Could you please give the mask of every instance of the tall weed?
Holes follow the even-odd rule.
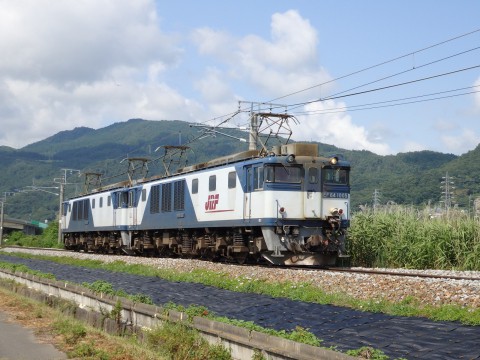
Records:
[[[397,267],[421,269],[429,268],[434,269],[480,270],[480,224],[478,220],[471,218],[459,211],[452,211],[447,215],[437,218],[431,218],[427,211],[419,211],[411,208],[399,207],[392,208],[381,211],[367,211],[355,214],[352,219],[351,226],[348,236],[349,251],[352,256],[352,264],[357,266],[378,267]]]

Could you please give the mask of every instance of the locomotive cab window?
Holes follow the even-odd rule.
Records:
[[[299,166],[287,166],[280,164],[275,165],[270,165],[265,167],[265,181],[273,183],[301,183],[303,175],[303,168]]]
[[[308,170],[308,176],[309,182],[310,184],[314,184],[318,183],[318,169],[314,167],[310,167]]]
[[[323,179],[324,183],[335,184],[343,185],[347,185],[349,180],[348,177],[348,171],[347,169],[339,168],[324,168],[323,171]]]
[[[198,179],[193,179],[192,182],[192,194],[197,194],[198,192]]]
[[[236,172],[233,171],[228,173],[228,188],[231,189],[235,188],[236,186]]]
[[[128,206],[129,200],[129,196],[128,192],[121,192],[123,193],[119,193],[119,197],[118,208],[125,208]]]
[[[216,189],[216,175],[211,175],[209,178],[209,191],[215,191]]]
[[[254,190],[261,189],[263,188],[264,176],[264,170],[263,166],[259,166],[261,167],[255,167],[254,170],[254,177],[253,182],[254,180],[253,186]]]
[[[70,210],[70,204],[64,203],[62,209],[62,215],[64,216],[68,215],[67,214]]]

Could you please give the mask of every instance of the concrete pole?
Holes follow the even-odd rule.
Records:
[[[0,248],[3,244],[3,235],[4,217],[4,201],[0,201],[1,203],[0,221]]]
[[[63,180],[59,185],[60,185],[59,201],[59,205],[58,224],[58,244],[63,244],[62,223],[63,206],[64,194],[64,187],[65,185]]]
[[[251,114],[250,123],[249,144],[249,150],[256,150],[257,145],[258,127],[258,115],[253,113]]]

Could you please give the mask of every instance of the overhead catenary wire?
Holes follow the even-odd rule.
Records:
[[[394,58],[353,72],[330,80],[325,82],[314,85],[270,100],[261,103],[266,105],[272,102],[306,91],[361,73],[396,61],[431,49],[455,40],[480,32],[480,28],[475,30],[459,35],[420,49],[408,53]],[[349,91],[373,84],[380,81],[397,76],[435,64],[452,58],[458,56],[480,49],[480,47],[474,47],[430,62],[404,70],[400,72],[372,81],[365,83],[343,91],[323,98],[324,100],[329,99],[333,99],[334,97]],[[320,100],[316,100],[303,102],[296,104],[291,104],[287,106],[291,110],[296,108]],[[249,111],[246,107],[243,111]],[[361,92],[355,95],[363,94]]]
[[[416,70],[420,69],[427,66],[432,65],[439,62],[450,59],[457,56],[465,54],[469,52],[474,51],[480,49],[480,46],[474,48],[463,51],[446,57],[439,59],[423,64],[419,66],[415,66],[411,68],[379,79],[359,85],[337,93],[331,95],[323,98],[325,100],[332,99],[339,95],[343,94],[349,91],[355,90],[359,88],[367,86],[375,83],[395,77]]]
[[[474,91],[437,97],[428,99],[416,100],[412,101],[408,101],[395,104],[381,105],[386,103],[429,96],[431,95],[423,95],[412,97],[400,99],[367,104],[363,105],[358,105],[352,106],[327,109],[312,111],[296,112],[295,115],[313,115],[318,114],[318,115],[335,113],[339,113],[347,111],[357,111],[374,109],[398,106],[402,105],[418,103],[432,101],[442,99],[453,98],[455,97],[480,93],[480,90]]]
[[[462,91],[470,89],[479,88],[480,84],[471,86],[453,89],[447,90],[431,93],[395,99],[376,102],[356,105],[352,105],[340,107],[334,107],[326,109],[307,111],[294,112],[298,115],[301,114],[323,113],[324,112],[333,111],[337,112],[341,110],[341,111],[352,110],[356,108],[366,107],[367,106],[378,105],[409,100],[422,98],[455,92]],[[455,95],[465,95],[479,92],[478,91],[474,91]],[[438,98],[434,98],[434,100]]]
[[[313,103],[342,98],[354,96],[369,93],[388,89],[392,88],[411,84],[432,79],[441,77],[455,74],[460,72],[472,70],[480,67],[480,65],[470,66],[472,67],[463,68],[444,73],[429,76],[409,81],[394,84],[381,87],[343,95],[333,96],[317,99],[305,102],[297,103],[290,106],[294,108],[306,105]]]
[[[458,39],[471,35],[475,33],[480,32],[480,28],[474,30],[437,43],[414,51],[379,63],[344,75],[335,78],[328,81],[311,86],[288,94],[272,99],[264,103],[272,102],[307,91],[342,79],[356,75],[361,73],[402,59],[425,51]],[[479,48],[475,48],[438,60],[440,61],[472,51]],[[425,65],[430,65],[439,61],[435,61]],[[417,66],[412,69],[417,69],[421,67]]]

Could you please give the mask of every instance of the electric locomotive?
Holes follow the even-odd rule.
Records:
[[[350,164],[340,156],[320,157],[317,144],[293,143],[286,145],[274,146],[270,152],[252,150],[179,169],[174,173],[163,177],[124,182],[95,190],[90,193],[64,202],[61,223],[65,248],[93,252],[158,255],[242,262],[248,261],[265,261],[277,265],[314,265],[331,266],[345,251],[345,239],[350,217],[350,187],[349,180]]]

